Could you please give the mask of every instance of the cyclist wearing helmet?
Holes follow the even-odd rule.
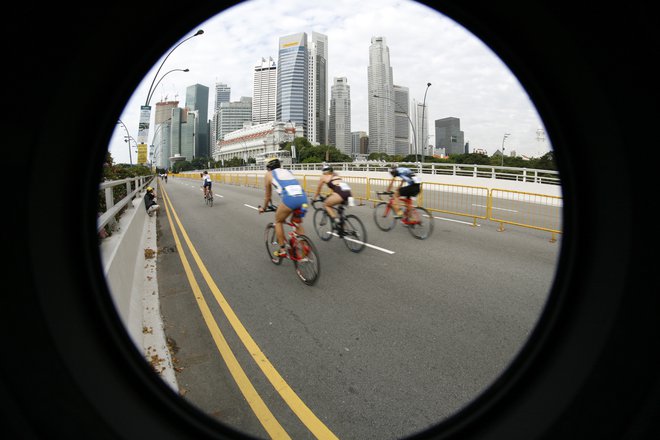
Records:
[[[259,209],[259,213],[263,213],[265,208],[271,205],[272,197],[272,187],[280,195],[281,201],[275,213],[275,228],[280,249],[275,256],[282,256],[286,255],[286,243],[283,225],[287,218],[295,210],[307,203],[307,196],[299,182],[290,171],[282,168],[279,159],[274,157],[266,160],[266,165],[267,171],[265,177],[265,196],[263,205]],[[291,219],[298,224],[298,234],[304,234],[301,218]]]
[[[159,205],[155,202],[156,196],[152,187],[148,186],[146,189],[146,193],[144,198],[145,204],[145,208],[149,216],[153,216],[153,212],[159,209]]]
[[[399,197],[406,197],[410,198],[418,195],[420,191],[420,179],[410,168],[394,166],[389,170],[392,177],[388,187],[387,192],[391,191],[397,176],[401,179],[399,186],[394,190],[393,204],[396,214],[395,218],[403,218],[403,213],[399,205]]]
[[[204,199],[206,199],[208,194],[208,191],[211,190],[212,186],[212,182],[211,177],[208,173],[209,172],[205,170],[201,175],[202,177],[202,186],[204,193]]]
[[[324,201],[324,206],[328,214],[334,223],[337,221],[336,210],[332,207],[340,203],[346,203],[352,195],[351,188],[347,183],[343,182],[340,176],[334,171],[332,167],[328,165],[324,165],[322,169],[322,175],[314,195],[312,198],[314,200],[318,197],[324,185],[327,185],[329,189],[333,191]]]

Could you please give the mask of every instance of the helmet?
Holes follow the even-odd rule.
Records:
[[[329,172],[333,172],[333,168],[329,165],[328,166],[327,164],[322,167],[322,172],[324,173]]]
[[[279,168],[281,165],[280,160],[276,157],[271,157],[266,159],[266,168],[269,170],[276,169],[274,168]]]
[[[147,193],[148,192],[153,191],[153,188],[149,186],[146,188]]]
[[[208,174],[208,171],[206,170],[202,173],[204,174]]]
[[[394,166],[389,171],[392,176],[395,177],[399,174],[398,171],[398,167]]]

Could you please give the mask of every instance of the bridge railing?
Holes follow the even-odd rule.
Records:
[[[561,185],[559,172],[554,170],[485,165],[440,163],[401,163],[400,164],[415,170],[418,174],[439,175],[445,175],[497,179],[529,183],[538,183],[552,185]],[[399,163],[385,162],[342,162],[340,163],[329,163],[335,170],[343,172],[363,171],[365,174],[373,172],[387,172],[392,166]],[[209,170],[215,172],[263,172],[263,166],[250,165],[243,167],[218,168]],[[298,163],[286,167],[294,171],[320,171],[323,164],[317,163]],[[201,171],[194,171],[197,175]]]
[[[544,194],[499,188],[489,188],[482,186],[453,184],[429,181],[422,181],[421,191],[416,200],[417,204],[435,212],[470,218],[474,227],[478,219],[491,221],[499,223],[499,230],[503,232],[505,224],[551,232],[551,242],[557,241],[555,235],[561,233],[561,219],[562,197]],[[342,179],[351,186],[354,199],[361,205],[371,201],[373,205],[381,200],[376,193],[387,189],[391,178],[348,175],[342,175]],[[220,183],[258,188],[263,188],[263,169],[258,172],[211,172],[212,179]],[[301,181],[308,196],[313,196],[319,183],[319,174],[294,173]],[[199,178],[199,173],[181,173],[175,176],[186,178]]]

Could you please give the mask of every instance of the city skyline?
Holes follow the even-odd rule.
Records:
[[[227,84],[232,90],[231,101],[238,101],[241,96],[252,96],[254,66],[263,58],[273,57],[277,61],[278,38],[297,32],[317,32],[328,36],[328,83],[332,85],[334,78],[345,77],[351,86],[351,131],[368,131],[368,100],[367,73],[370,43],[373,37],[385,37],[390,53],[394,84],[408,88],[410,101],[422,102],[427,83],[431,83],[426,101],[428,114],[426,120],[431,128],[435,119],[458,117],[471,150],[481,148],[492,154],[501,147],[504,133],[510,133],[506,140],[506,151],[537,157],[550,150],[549,140],[537,142],[537,130],[545,128],[523,88],[502,61],[476,37],[452,20],[434,10],[413,1],[387,1],[375,3],[367,2],[351,5],[343,0],[335,2],[321,1],[312,5],[296,1],[250,0],[228,9],[193,28],[181,40],[203,28],[204,34],[191,39],[174,51],[163,66],[164,72],[174,69],[190,69],[189,73],[175,72],[160,81],[153,92],[152,107],[161,99],[176,100],[185,105],[185,89],[194,84],[202,84],[212,89],[217,82]],[[132,136],[136,136],[140,108],[162,58],[146,75],[120,117]],[[116,163],[129,163],[129,155],[122,126],[118,125],[109,147]],[[432,128],[429,143],[435,143]],[[209,111],[215,105],[210,96]]]

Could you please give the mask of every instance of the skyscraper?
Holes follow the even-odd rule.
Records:
[[[279,44],[277,79],[277,91],[276,120],[285,122],[290,120],[303,128],[303,134],[306,138],[308,134],[308,110],[309,106],[308,99],[309,90],[307,37],[307,33],[299,33],[279,38]]]
[[[316,32],[312,32],[312,42],[309,48],[309,88],[308,97],[309,101],[308,108],[309,113],[308,120],[309,121],[307,139],[314,144],[325,144],[328,142],[327,131],[328,122],[327,118],[328,110],[328,99],[327,95],[328,87],[328,36]]]
[[[388,46],[384,37],[372,37],[369,52],[368,81],[369,145],[369,153],[379,152],[391,155],[395,154],[394,137],[394,114],[395,102],[393,87],[393,78]]]
[[[214,109],[210,124],[209,156],[213,156],[217,141],[220,139],[218,124],[218,113],[221,107],[221,104],[230,102],[231,94],[231,87],[223,83],[215,83],[215,98]]]
[[[215,99],[214,112],[216,112],[220,109],[221,103],[226,102],[230,102],[231,96],[231,87],[226,84],[222,83],[215,83]]]
[[[277,91],[277,67],[271,56],[268,61],[264,58],[261,59],[261,63],[254,67],[253,99],[252,100],[252,122],[258,124],[275,121],[276,117]]]
[[[395,85],[393,86],[395,103],[394,114],[395,124],[394,131],[395,154],[405,156],[409,154],[411,146],[410,142],[409,105],[409,89],[406,87]]]
[[[329,135],[328,144],[334,146],[343,153],[348,155],[352,154],[351,141],[352,143],[351,134],[350,88],[345,77],[334,78],[334,83],[331,89],[330,111],[329,124]]]
[[[444,148],[447,155],[454,154],[462,154],[467,153],[464,141],[464,132],[460,130],[460,118],[449,117],[435,120],[435,148]]]
[[[200,84],[195,84],[186,88],[186,98],[185,105],[190,112],[196,113],[194,126],[186,127],[193,130],[194,143],[192,154],[193,157],[208,157],[210,153],[209,148],[209,140],[210,134],[208,120],[208,108],[209,88]]]

